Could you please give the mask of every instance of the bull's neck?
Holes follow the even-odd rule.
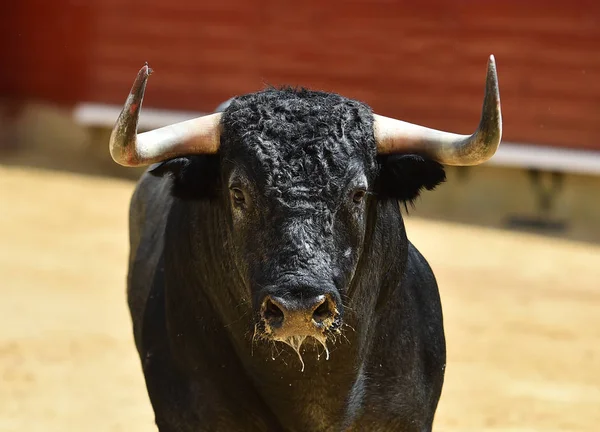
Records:
[[[369,358],[376,323],[379,318],[378,309],[396,289],[401,289],[400,282],[406,264],[408,242],[399,208],[395,202],[378,202],[371,206],[365,242],[360,262],[350,289],[342,332],[329,347],[330,355],[328,361],[317,343],[303,351],[304,371],[297,354],[290,348],[278,342],[274,344],[262,342],[252,345],[239,338],[236,343],[243,355],[245,367],[268,404],[280,418],[293,419],[299,430],[326,430],[328,425],[340,429],[352,420],[353,410],[362,396],[363,377],[362,373]],[[231,335],[234,339],[243,332],[239,329]]]
[[[374,328],[369,323],[374,323],[378,303],[382,301],[380,293],[388,291],[389,278],[384,277],[384,272],[398,273],[398,266],[392,266],[380,249],[389,243],[388,235],[399,237],[404,231],[380,225],[378,210],[373,208],[375,222],[369,227],[362,258],[355,276],[341,334],[328,342],[329,357],[320,345],[308,340],[300,351],[302,358],[291,348],[280,342],[261,340],[253,336],[254,320],[249,291],[243,284],[228,248],[223,213],[218,207],[204,208],[201,214],[182,215],[176,223],[179,228],[187,224],[190,231],[180,241],[185,242],[172,248],[171,260],[175,262],[180,259],[188,263],[191,256],[195,267],[193,276],[180,281],[178,300],[168,306],[201,317],[203,328],[211,331],[210,343],[220,340],[219,347],[214,350],[214,361],[224,356],[235,357],[228,367],[240,369],[235,374],[244,375],[280,420],[291,419],[299,426],[305,423],[307,429],[317,429],[315,425],[339,424],[348,419],[347,402],[357,397],[362,382],[361,371],[368,356]],[[185,354],[193,362],[195,356],[207,355],[195,350]],[[191,323],[169,323],[180,331]],[[202,227],[195,226],[190,220],[203,220]],[[202,341],[190,339],[184,345],[189,346]],[[176,322],[182,313],[170,314]]]

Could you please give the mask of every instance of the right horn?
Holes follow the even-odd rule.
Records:
[[[481,119],[477,131],[471,135],[460,135],[428,128],[374,114],[374,132],[377,148],[379,154],[414,153],[426,155],[443,164],[461,166],[478,165],[490,159],[495,153],[501,141],[502,129],[502,123],[498,81],[494,56],[490,55],[488,64],[485,95]]]

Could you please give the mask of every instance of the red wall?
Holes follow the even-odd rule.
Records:
[[[92,61],[87,55],[89,43],[90,16],[91,8],[82,6],[86,3],[69,0],[19,0],[17,1],[3,1],[0,7],[0,53],[2,57],[0,72],[0,97],[47,99],[62,103],[69,103],[79,99],[89,84],[87,69]]]
[[[469,134],[479,121],[487,58],[493,52],[497,60],[503,108],[505,140],[574,147],[600,149],[600,1],[570,0],[489,1],[481,0],[411,2],[388,0],[306,0],[295,2],[280,0],[223,0],[216,2],[193,0],[54,0],[19,0],[20,7],[11,23],[27,37],[20,41],[18,89],[21,94],[65,101],[83,100],[122,104],[139,67],[146,61],[156,70],[148,86],[146,106],[189,110],[208,111],[228,97],[262,88],[266,84],[289,84],[334,91],[366,101],[379,113],[442,129]],[[2,82],[15,82],[14,72],[0,71]]]

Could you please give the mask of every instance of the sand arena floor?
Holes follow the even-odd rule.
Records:
[[[126,214],[133,183],[53,172],[0,166],[0,432],[125,431],[129,432],[156,431],[132,339],[125,298],[125,269],[127,250]],[[411,218],[407,222],[410,238],[428,258],[438,278],[444,307],[448,347],[447,376],[434,431],[600,431],[600,246],[496,230]]]

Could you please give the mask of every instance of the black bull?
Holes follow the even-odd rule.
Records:
[[[435,277],[426,261],[407,238],[399,203],[411,203],[423,189],[432,189],[445,179],[443,167],[435,161],[416,155],[377,156],[371,111],[366,105],[331,94],[285,89],[272,89],[234,99],[224,112],[219,155],[178,157],[151,167],[138,184],[131,203],[128,295],[137,346],[159,431],[430,431],[444,378],[445,346],[441,306]]]

